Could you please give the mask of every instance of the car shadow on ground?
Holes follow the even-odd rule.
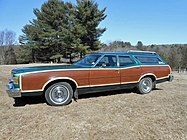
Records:
[[[105,96],[109,96],[123,94],[132,94],[130,93],[140,94],[136,91],[138,90],[132,89],[126,89],[122,90],[110,91],[102,92],[94,93],[79,95],[78,99],[79,98],[80,99],[93,98]],[[153,88],[153,92],[155,90],[162,90],[164,89],[156,88],[154,90]],[[141,95],[143,95],[142,93]]]
[[[42,104],[46,102],[44,98],[39,96],[35,96],[37,97],[26,97],[18,98],[14,99],[14,103],[15,102],[13,105],[14,107],[18,107],[27,105]]]
[[[121,94],[125,94],[136,93],[136,91],[132,89],[127,89],[129,90],[123,90],[109,91],[102,92],[92,93],[79,95],[78,99],[79,98],[80,99],[93,98],[105,96],[109,96]]]
[[[156,89],[152,89],[155,90],[164,90],[160,88],[154,88]]]
[[[78,100],[90,98],[95,98],[105,96],[109,96],[123,94],[127,94],[136,93],[138,92],[134,89],[127,89],[125,90],[119,90],[113,91],[101,92],[95,93],[83,94],[78,96]],[[44,97],[42,96],[38,96],[34,97],[25,97],[13,99],[15,100],[14,106],[13,104],[14,107],[18,107],[28,105],[42,104],[46,103],[46,101]],[[153,90],[162,90],[164,89],[157,88],[155,89]]]

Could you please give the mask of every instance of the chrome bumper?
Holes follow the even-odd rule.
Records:
[[[8,93],[9,97],[21,97],[21,92],[19,88],[14,88],[13,82],[11,80],[7,85],[8,90],[7,88],[6,92]]]
[[[173,81],[174,77],[174,75],[172,74],[170,74],[168,80],[169,82]]]

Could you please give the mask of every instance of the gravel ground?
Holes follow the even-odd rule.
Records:
[[[9,139],[13,140],[22,139],[27,140],[34,139],[38,140],[42,139],[49,140],[53,139],[68,140],[89,140],[91,139],[98,140],[102,139],[107,140],[127,140],[131,139],[154,140],[160,139],[161,140],[187,140],[187,74],[179,74],[175,73],[175,78],[173,82],[168,82],[158,85],[157,89],[146,95],[140,95],[128,90],[122,91],[108,92],[81,96],[77,102],[73,101],[68,106],[56,107],[48,106],[44,101],[39,98],[35,98],[25,99],[24,105],[16,106],[15,107],[13,98],[9,98],[5,91],[6,89],[5,85],[10,75],[10,71],[12,68],[24,66],[31,66],[29,65],[15,65],[10,66],[2,65],[0,67],[0,140]]]

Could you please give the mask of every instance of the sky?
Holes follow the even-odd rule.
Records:
[[[116,40],[120,41],[129,42],[133,45],[136,45],[138,41],[142,41],[144,45],[159,44],[187,44],[187,0],[94,0],[99,4],[99,8],[102,9],[105,7],[107,8],[105,14],[106,12],[107,18],[103,21],[102,21],[99,27],[106,27],[107,29],[100,39],[104,43],[109,43]],[[17,38],[24,33],[20,30],[22,30],[23,26],[27,24],[31,21],[36,18],[33,13],[33,9],[36,8],[40,9],[42,4],[48,0],[0,0],[0,31],[7,29],[16,32]],[[75,3],[76,0],[64,0]]]

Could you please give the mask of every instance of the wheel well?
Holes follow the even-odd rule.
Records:
[[[152,75],[147,75],[141,78],[142,79],[144,78],[147,77],[151,78],[154,83],[156,79],[156,77]]]
[[[67,79],[58,79],[53,81],[52,81],[45,86],[43,93],[44,94],[47,89],[47,88],[56,83],[61,82],[66,82],[70,84],[73,90],[73,92],[75,92],[77,87],[76,88],[76,84],[72,81]]]

